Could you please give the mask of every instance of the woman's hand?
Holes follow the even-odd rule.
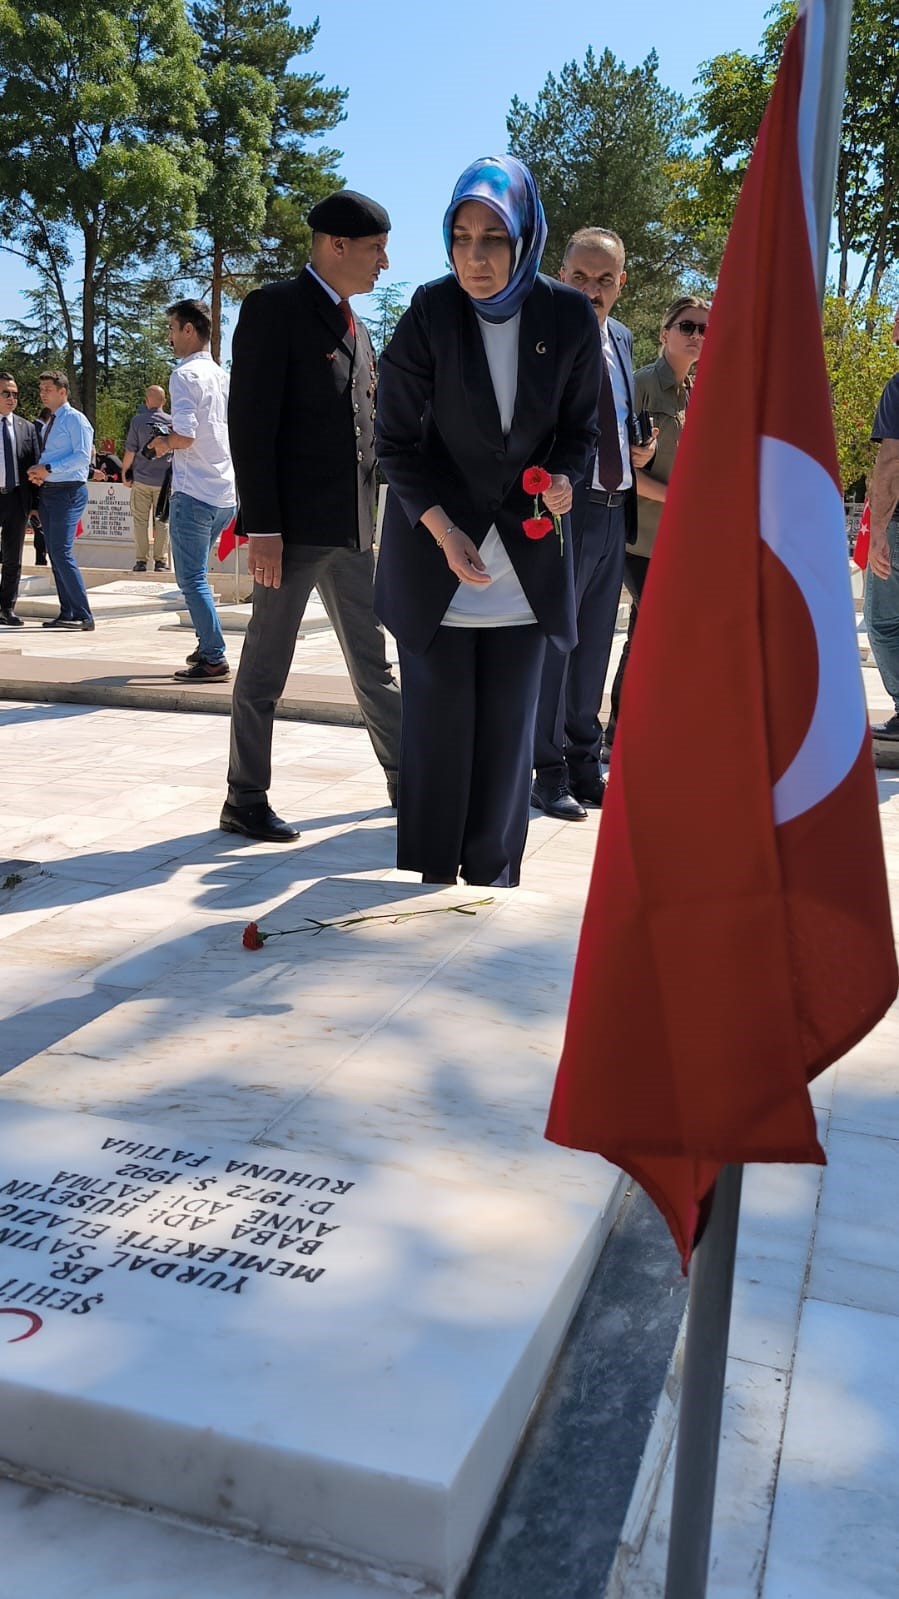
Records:
[[[487,586],[492,580],[473,541],[459,529],[454,528],[444,539],[442,550],[448,565],[461,582],[475,586]]]
[[[550,514],[562,515],[570,511],[572,502],[572,487],[567,475],[557,474],[552,477],[552,486],[544,492],[542,497],[545,505]]]

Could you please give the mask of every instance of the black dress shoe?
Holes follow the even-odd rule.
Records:
[[[81,621],[80,626],[83,631],[94,631],[96,627],[95,619],[89,618]]]
[[[571,794],[584,805],[602,806],[606,790],[606,782],[598,772],[592,776],[588,776],[576,781],[571,781]]]
[[[41,626],[45,629],[80,629],[82,626],[82,622],[74,618],[66,618],[60,615],[52,619],[44,621]]]
[[[173,673],[173,677],[178,680],[185,681],[220,680],[227,679],[230,675],[230,668],[227,661],[212,663],[205,660],[201,657],[190,665]]]
[[[237,806],[225,801],[220,818],[220,828],[225,831],[239,834],[252,839],[270,842],[292,842],[300,837],[300,832],[278,817],[267,803],[259,803],[243,806]]]
[[[894,741],[899,740],[899,713],[896,713],[885,722],[872,725],[870,730],[873,738],[877,740]]]
[[[538,780],[533,783],[531,795],[531,805],[556,819],[571,821],[586,819],[587,812],[572,795],[563,782],[547,784]]]
[[[13,610],[0,610],[0,625],[14,627],[20,627],[24,625],[23,621]]]

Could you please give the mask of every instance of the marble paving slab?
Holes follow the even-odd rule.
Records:
[[[606,1167],[603,1202],[447,1181],[368,1162],[205,1141],[174,1122],[161,1126],[44,1110],[8,1098],[0,1125],[0,1408],[0,1456],[15,1469],[305,1550],[327,1554],[424,1582],[440,1595],[454,1593],[612,1217],[619,1177]]]
[[[895,1315],[810,1299],[804,1309],[790,1394],[762,1594],[763,1599],[894,1599],[899,1589],[899,1519],[896,1512],[896,1484],[899,1477],[899,1321]]]
[[[412,1578],[385,1588],[384,1579],[360,1580],[302,1562],[283,1552],[197,1529],[156,1514],[143,1514],[69,1493],[50,1492],[34,1484],[0,1480],[0,1541],[5,1595],[30,1595],[37,1599],[177,1599],[389,1599],[390,1593],[412,1599],[424,1591]]]

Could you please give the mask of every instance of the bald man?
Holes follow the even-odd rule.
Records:
[[[122,465],[125,482],[131,482],[131,507],[136,558],[133,571],[146,573],[150,557],[149,529],[152,521],[154,570],[158,572],[169,569],[168,551],[169,543],[167,521],[156,520],[156,511],[160,489],[171,464],[171,454],[149,458],[142,453],[149,439],[164,431],[171,431],[172,416],[164,410],[166,395],[162,386],[152,385],[146,389],[145,402],[134,415],[129,428]]]

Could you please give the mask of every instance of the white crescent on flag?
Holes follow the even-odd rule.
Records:
[[[837,787],[850,772],[858,756],[867,722],[855,634],[842,499],[837,484],[812,456],[786,440],[763,436],[760,442],[759,467],[760,535],[800,588],[812,621],[818,656],[818,691],[814,710],[803,744],[773,788],[774,821],[779,825],[811,809]],[[803,24],[803,66],[797,125],[797,145],[808,241],[813,268],[817,260],[818,235],[814,191],[815,138],[822,85],[824,22],[823,6],[806,0],[799,8]]]
[[[800,587],[812,622],[818,655],[818,681],[816,703],[804,741],[773,789],[775,823],[779,825],[810,809],[842,782],[855,764],[865,734],[866,712],[858,661],[842,498],[830,474],[808,454],[779,439],[761,438],[759,488],[761,537]]]

